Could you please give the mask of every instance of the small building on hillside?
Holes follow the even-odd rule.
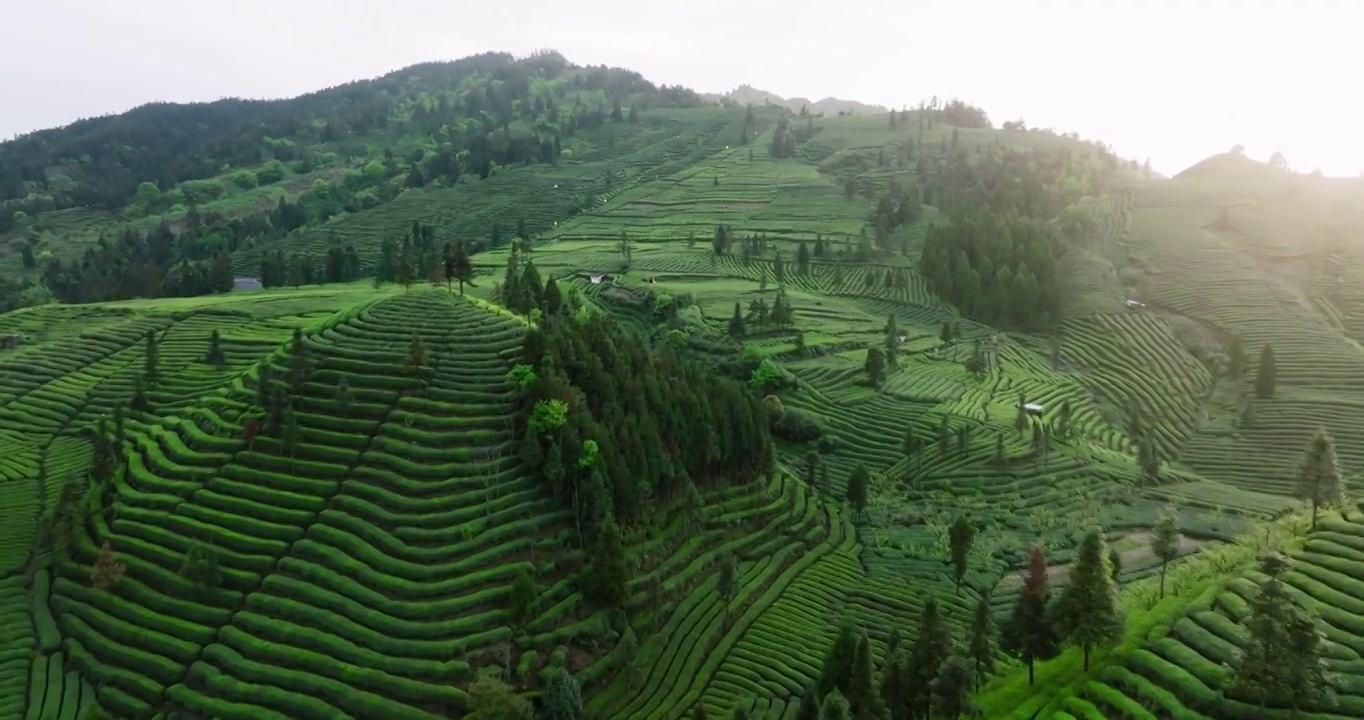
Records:
[[[235,277],[233,291],[255,290],[259,290],[263,289],[263,285],[258,278],[250,277]]]
[[[589,281],[595,285],[599,285],[609,277],[604,273],[594,273],[589,275]]]
[[[1137,309],[1146,307],[1144,303],[1134,299],[1127,299],[1125,302],[1127,309]]]
[[[1020,405],[1028,415],[1035,416],[1042,416],[1044,409],[1044,405],[1037,403],[1033,403],[1025,402]]]

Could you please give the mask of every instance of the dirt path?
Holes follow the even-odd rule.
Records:
[[[1119,552],[1123,567],[1132,567],[1150,558],[1152,554],[1151,545],[1153,534],[1149,529],[1140,529],[1125,534],[1121,540],[1125,545],[1136,541],[1140,546]],[[1047,572],[1049,583],[1054,590],[1063,584],[1069,573],[1071,563],[1049,564]],[[1196,552],[1208,543],[1181,534],[1179,545],[1178,556],[1182,557]],[[1019,570],[1003,578],[997,586],[996,590],[1012,591],[1022,585],[1025,570]]]

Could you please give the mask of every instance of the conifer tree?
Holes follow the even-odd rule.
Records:
[[[154,387],[160,378],[159,369],[159,340],[154,331],[148,333],[145,341],[143,377],[148,387]]]
[[[272,390],[270,399],[267,406],[264,426],[264,430],[270,437],[280,438],[288,418],[288,402],[280,389],[277,387]]]
[[[539,593],[534,579],[527,569],[523,568],[518,571],[508,592],[508,600],[513,623],[515,628],[523,628],[533,617],[539,597]]]
[[[204,358],[205,362],[220,370],[226,365],[226,359],[225,354],[221,346],[221,339],[219,330],[215,328],[211,332],[209,340],[209,345]]]
[[[816,697],[825,698],[834,691],[845,692],[849,687],[856,658],[859,633],[851,623],[844,622],[840,625],[838,634],[826,655],[816,686]]]
[[[282,403],[284,415],[280,438],[282,447],[291,459],[295,458],[300,434],[300,427],[297,415],[293,410],[290,402],[286,401]]]
[[[699,702],[695,705],[692,715],[692,720],[708,720],[708,715],[703,704]],[[817,715],[812,717],[811,720],[818,720]]]
[[[626,586],[629,577],[620,529],[614,517],[608,513],[597,532],[590,568],[591,578],[587,586],[595,600],[603,606],[610,608],[622,608],[628,598]]]
[[[1153,531],[1152,540],[1152,553],[1160,562],[1159,579],[1159,598],[1163,600],[1165,589],[1165,581],[1169,562],[1176,558],[1178,554],[1181,534],[1177,521],[1177,517],[1173,507],[1167,505],[1161,512],[1159,520]]]
[[[551,671],[545,685],[542,697],[542,703],[548,720],[581,720],[583,713],[583,701],[579,684],[566,668],[559,667]],[[704,720],[705,715],[703,711],[698,717]]]
[[[960,514],[949,529],[949,546],[954,578],[955,592],[960,595],[961,585],[968,568],[969,552],[977,532],[976,528],[966,516]]]
[[[841,692],[836,689],[824,696],[821,706],[820,720],[852,720],[848,701]]]
[[[893,313],[889,315],[885,330],[885,354],[887,365],[892,368],[898,367],[899,333],[896,319]]]
[[[81,502],[80,493],[73,479],[69,479],[62,483],[54,509],[52,521],[57,548],[63,551],[69,550],[75,542],[77,533],[85,519],[86,506]]]
[[[96,425],[92,440],[92,462],[90,474],[91,479],[96,487],[105,488],[112,481],[115,473],[116,455],[120,447],[115,445],[111,436],[106,419],[101,416]]]
[[[977,693],[987,673],[993,671],[995,664],[994,620],[991,611],[989,594],[985,593],[979,598],[971,627],[967,651],[973,664],[974,686]]]
[[[820,710],[819,698],[816,695],[816,690],[814,684],[807,684],[804,688],[801,694],[795,720],[819,720]]]
[[[1083,670],[1088,671],[1091,652],[1095,647],[1118,639],[1123,631],[1124,620],[1116,586],[1113,580],[1106,544],[1102,532],[1096,528],[1087,532],[1080,545],[1066,585],[1057,600],[1056,613],[1057,626],[1063,639],[1081,648],[1083,659]]]
[[[309,363],[306,346],[301,328],[294,328],[290,345],[290,364],[288,380],[292,397],[302,396],[309,368]]]
[[[273,394],[273,376],[272,367],[268,364],[262,363],[258,366],[257,381],[255,388],[256,392],[256,404],[263,410],[268,411]]]
[[[1229,669],[1229,692],[1257,700],[1262,710],[1271,698],[1287,697],[1291,700],[1294,716],[1303,702],[1323,704],[1330,701],[1329,676],[1324,668],[1325,643],[1311,614],[1295,602],[1281,578],[1289,567],[1287,559],[1276,553],[1263,558],[1261,570],[1268,577],[1250,603],[1250,612],[1243,624],[1247,641],[1239,650]]]
[[[1295,489],[1295,495],[1311,505],[1311,531],[1316,529],[1319,508],[1340,503],[1345,500],[1345,490],[1332,438],[1323,427],[1319,427],[1309,444],[1307,451],[1300,467]]]
[[[736,559],[732,553],[726,553],[720,563],[716,589],[725,603],[726,614],[725,625],[728,631],[730,619],[729,612],[731,603],[738,590],[738,572]]]
[[[133,395],[130,401],[130,407],[135,410],[141,412],[146,412],[150,410],[150,403],[147,394],[147,383],[143,375],[139,375],[134,381]]]
[[[1051,598],[1045,555],[1040,547],[1034,546],[1030,553],[1029,564],[1022,587],[1008,620],[1002,628],[1001,644],[1003,648],[1023,661],[1028,667],[1030,687],[1035,683],[1035,661],[1051,659],[1059,652],[1057,633],[1051,623],[1048,611]]]
[[[973,677],[970,661],[960,650],[953,650],[949,654],[931,684],[931,688],[939,716],[951,720],[957,720],[968,710],[968,698],[972,687]]]
[[[855,514],[859,515],[864,511],[867,504],[870,479],[869,472],[863,464],[859,463],[850,473],[846,486],[846,493],[847,499]]]
[[[465,285],[471,282],[473,277],[473,268],[468,248],[463,240],[458,240],[454,246],[452,265],[452,275],[454,280],[458,281],[460,295],[464,294]]]
[[[415,272],[413,250],[410,238],[404,238],[397,262],[396,273],[396,280],[405,290],[409,289],[415,279]]]
[[[419,383],[424,387],[430,371],[429,356],[419,336],[414,334],[409,344],[408,353],[404,365],[404,369],[407,374],[417,379]]]
[[[1272,398],[1275,392],[1277,381],[1277,374],[1275,357],[1271,344],[1266,344],[1262,350],[1255,379],[1255,388],[1257,396],[1262,399]]]
[[[562,293],[555,278],[551,275],[547,280],[545,284],[543,296],[544,312],[548,315],[557,315],[560,311],[563,305],[563,300]]]
[[[113,411],[113,440],[115,448],[121,448],[127,439],[125,424],[125,412],[122,405],[116,405]]]
[[[738,301],[734,306],[734,313],[729,322],[728,329],[729,334],[736,339],[744,337],[746,334],[745,322],[740,304]]]
[[[909,701],[917,716],[927,716],[932,704],[932,683],[939,675],[953,648],[953,640],[950,628],[940,614],[938,601],[931,595],[926,598],[919,620],[918,634],[909,652],[910,684]]]
[[[856,720],[877,720],[884,712],[875,679],[874,664],[870,640],[865,631],[859,635],[853,669],[846,698],[849,704],[850,716]]]
[[[887,652],[886,664],[881,679],[880,694],[883,706],[887,709],[890,718],[897,720],[901,718],[912,717],[913,710],[910,684],[913,679],[907,652],[902,648],[893,653]]]
[[[814,449],[807,451],[805,458],[806,464],[806,476],[807,482],[811,487],[815,487],[817,483],[817,473],[820,463],[820,458],[818,452]]]
[[[886,357],[883,348],[871,347],[867,352],[864,368],[870,386],[879,389],[886,365]]]

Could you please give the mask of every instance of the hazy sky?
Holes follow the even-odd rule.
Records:
[[[786,96],[841,97],[897,107],[935,94],[958,96],[984,107],[996,123],[1015,118],[1105,141],[1125,156],[1150,157],[1155,168],[1168,174],[1239,142],[1260,159],[1279,149],[1296,169],[1354,176],[1364,170],[1363,100],[1352,69],[1361,66],[1357,37],[1364,6],[1350,0],[1143,0],[974,0],[970,2],[706,0],[675,2],[502,0],[237,0],[209,3],[199,0],[18,0],[5,12],[7,33],[0,47],[0,138],[158,100],[210,100],[225,96],[286,97],[428,60],[453,59],[490,49],[523,54],[538,48],[557,48],[573,62],[629,67],[655,81],[720,92],[745,83]]]

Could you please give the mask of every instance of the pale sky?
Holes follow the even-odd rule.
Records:
[[[574,63],[625,66],[656,82],[685,85],[701,91],[724,91],[746,83],[784,96],[837,97],[897,107],[934,95],[957,96],[983,107],[997,125],[1011,118],[1104,141],[1125,157],[1150,158],[1156,170],[1169,174],[1238,143],[1260,160],[1279,149],[1295,169],[1351,176],[1364,172],[1364,107],[1357,74],[1364,65],[1357,41],[1364,5],[1352,0],[955,0],[839,0],[835,2],[748,0],[624,2],[620,0],[495,0],[473,4],[465,0],[51,0],[14,0],[5,12],[6,38],[0,45],[0,138],[136,106],[144,102],[213,100],[223,96],[286,97],[432,60],[448,60],[491,49],[522,55],[539,48],[556,48]]]

